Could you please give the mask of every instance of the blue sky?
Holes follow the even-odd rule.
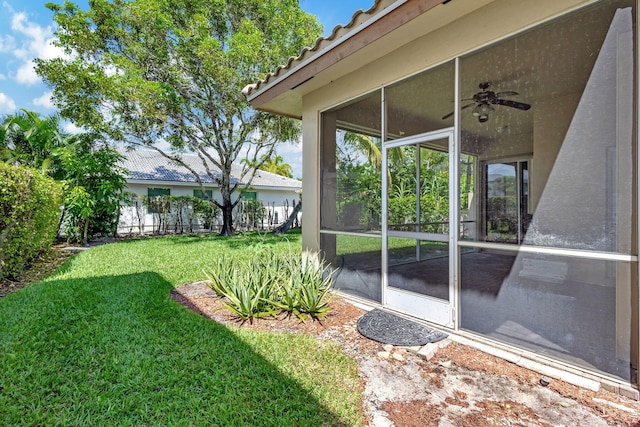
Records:
[[[52,45],[54,28],[51,12],[43,6],[49,0],[0,0],[0,116],[17,112],[22,108],[39,112],[44,115],[55,114],[56,110],[50,100],[50,92],[33,70],[33,58],[49,59],[60,55],[60,51]],[[300,0],[301,7],[306,11],[315,15],[324,27],[327,36],[337,24],[345,24],[349,22],[354,12],[359,9],[368,10],[373,4],[375,0]],[[294,166],[294,176],[301,176],[299,163],[300,159],[299,153],[292,157],[299,148],[283,148],[282,156]],[[88,0],[77,0],[74,2],[84,9],[88,8]],[[73,132],[77,130],[72,124],[66,123],[66,131]],[[56,3],[62,3],[64,0],[52,0]]]
[[[60,54],[59,50],[52,45],[54,26],[51,12],[43,6],[47,0],[1,0],[0,13],[0,115],[15,113],[20,107],[46,114],[56,112],[49,100],[47,88],[33,70],[33,58],[52,58]],[[349,22],[354,12],[359,9],[369,9],[375,0],[301,0],[301,5],[304,10],[315,15],[324,26],[326,36],[337,24],[345,24]],[[75,0],[83,8],[88,8],[88,0]]]

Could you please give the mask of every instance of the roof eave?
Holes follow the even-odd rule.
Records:
[[[383,8],[383,2],[379,1],[368,12],[359,12],[371,15],[358,25],[351,28],[345,27],[347,32],[333,39],[320,39],[314,48],[303,51],[300,56],[289,61],[288,66],[280,67],[265,79],[247,87],[243,91],[248,100],[254,108],[290,117],[300,118],[302,114],[302,96],[311,90],[314,85],[308,85],[316,76],[348,57],[375,42],[406,23],[448,0],[397,0]],[[330,42],[324,46],[318,46],[322,40]],[[349,25],[356,25],[357,14]],[[336,26],[334,34],[341,28]]]

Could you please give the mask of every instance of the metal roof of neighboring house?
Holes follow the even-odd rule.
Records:
[[[198,183],[192,172],[183,166],[168,159],[156,150],[146,149],[127,150],[119,147],[119,151],[125,158],[119,164],[129,172],[128,180],[140,180],[191,183]],[[301,181],[259,170],[251,183],[251,187],[277,187],[293,189],[301,189]],[[214,180],[208,175],[202,162],[196,154],[179,154],[183,161],[191,168],[198,173],[202,183],[215,184]],[[241,165],[232,164],[231,180],[234,185],[237,181],[243,169]],[[220,169],[210,164],[210,169],[216,176],[220,176]],[[250,176],[246,175],[242,183],[243,185]]]

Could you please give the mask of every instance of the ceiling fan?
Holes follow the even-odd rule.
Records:
[[[494,92],[487,89],[491,86],[491,82],[484,82],[479,84],[480,92],[474,94],[472,98],[462,99],[462,101],[474,101],[461,107],[462,110],[473,107],[472,113],[478,120],[481,124],[489,120],[489,113],[495,111],[494,105],[500,105],[527,111],[532,105],[503,98],[506,97],[518,95],[518,92],[512,91]],[[454,114],[454,111],[442,117],[442,120],[446,120]]]

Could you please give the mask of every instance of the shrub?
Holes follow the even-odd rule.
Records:
[[[216,220],[219,216],[220,210],[212,201],[196,198],[194,198],[193,202],[193,206],[194,212],[196,216],[202,227],[209,230],[213,230]]]
[[[77,186],[72,188],[65,198],[65,203],[67,218],[65,225],[65,233],[68,241],[79,242],[86,244],[88,239],[88,234],[90,219],[94,214],[96,202],[86,190],[83,186]]]
[[[323,319],[330,309],[328,305],[333,279],[326,265],[308,260],[301,262],[299,254],[290,253],[282,254],[269,250],[262,250],[249,260],[222,256],[217,258],[205,273],[210,282],[210,287],[222,298],[225,306],[242,319],[251,321],[255,318],[276,315],[283,311],[295,315],[303,322],[309,317]]]
[[[24,266],[40,252],[49,248],[53,243],[56,233],[60,211],[62,191],[61,184],[35,170],[0,163],[0,277],[14,277],[21,272]]]
[[[66,198],[65,233],[68,240],[86,243],[87,238],[92,238],[115,235],[119,220],[121,204],[125,201],[125,194],[124,190],[126,186],[125,170],[117,164],[123,157],[116,150],[107,146],[95,147],[96,140],[91,134],[78,135],[75,142],[62,152],[61,158],[62,162],[63,176],[70,191]]]
[[[254,199],[247,200],[243,200],[239,203],[235,221],[236,221],[239,227],[247,229],[253,229],[257,228],[262,224],[266,214],[266,209],[261,201]]]
[[[251,321],[255,318],[277,314],[268,302],[273,292],[274,278],[273,270],[260,268],[261,266],[257,265],[252,267],[238,262],[233,258],[223,256],[216,259],[207,274],[212,289],[220,296],[226,297],[226,301],[222,301],[226,307],[242,319]]]
[[[160,195],[150,197],[146,196],[142,196],[141,201],[146,208],[147,212],[153,214],[153,230],[155,234],[165,233],[172,231],[178,233],[193,232],[198,219],[202,228],[212,230],[219,215],[220,210],[212,201],[206,200],[191,196],[180,196]]]

